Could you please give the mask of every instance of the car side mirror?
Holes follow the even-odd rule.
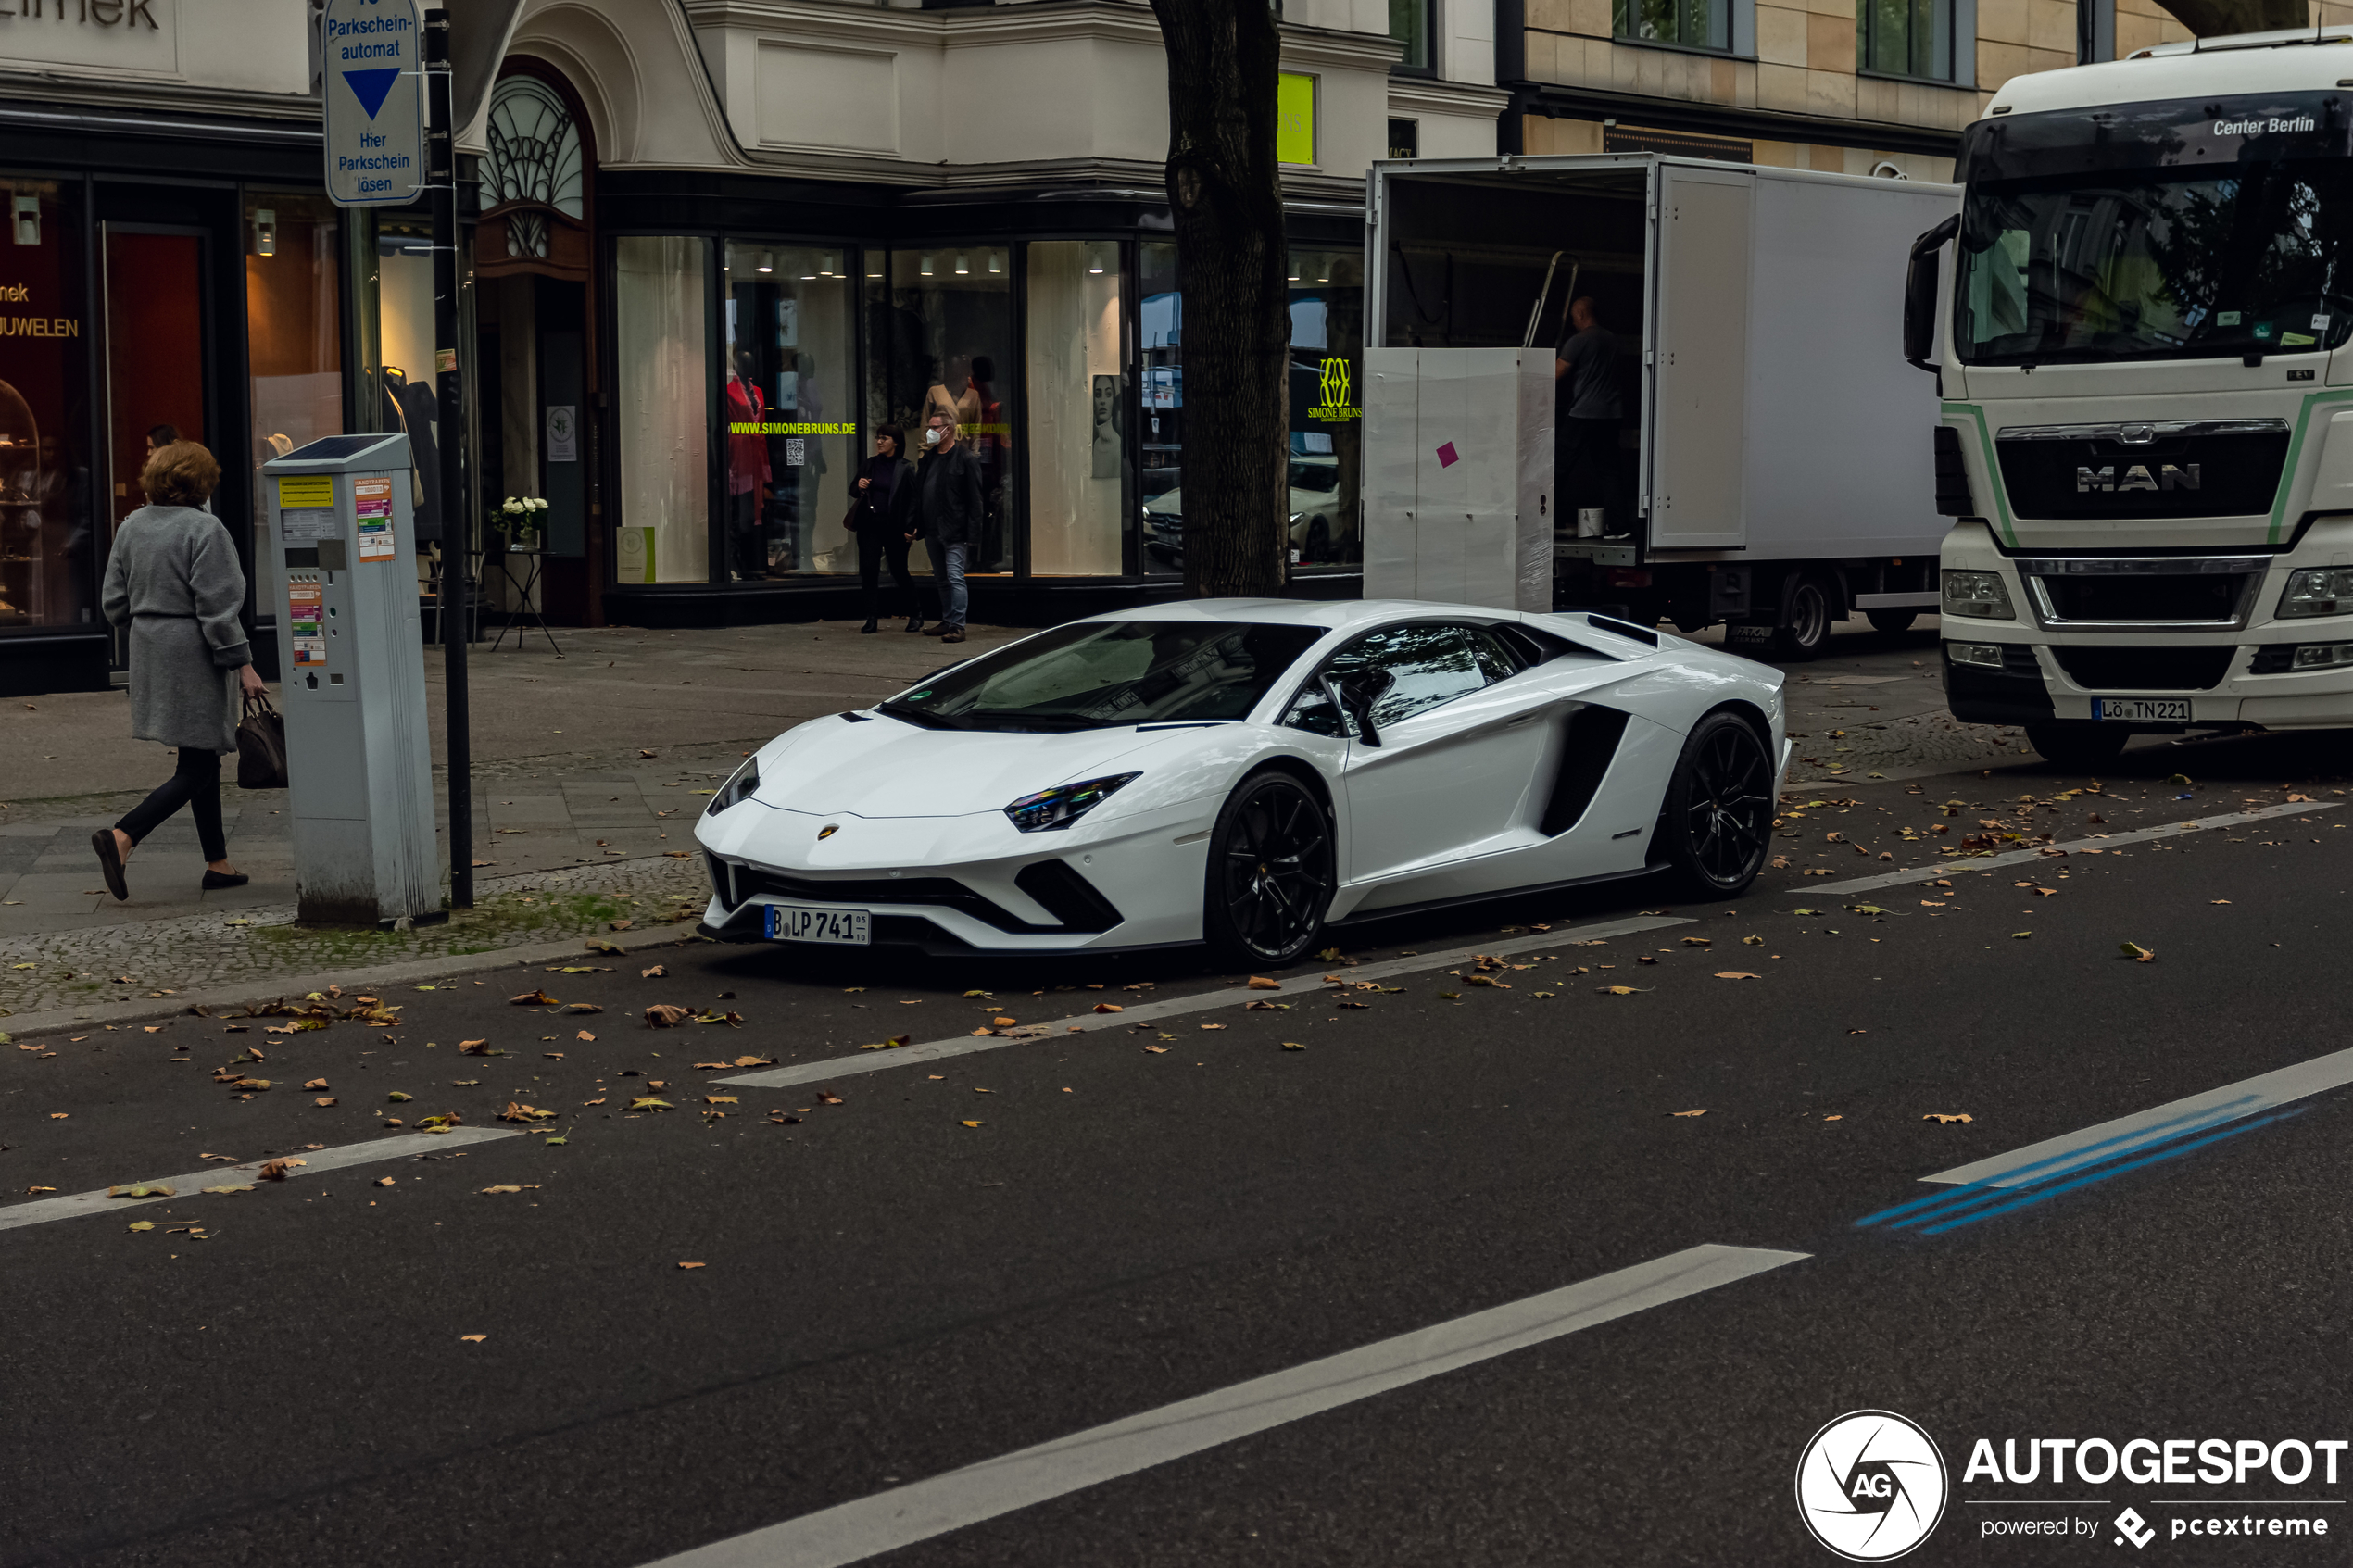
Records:
[[[1386,669],[1369,669],[1342,676],[1332,684],[1336,700],[1355,722],[1360,734],[1367,745],[1378,746],[1382,744],[1372,718],[1373,706],[1394,686],[1394,675]]]

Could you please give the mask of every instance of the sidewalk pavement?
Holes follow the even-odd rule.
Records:
[[[401,934],[306,930],[293,925],[296,893],[283,793],[238,791],[233,758],[224,764],[223,810],[233,860],[253,879],[246,887],[204,894],[194,825],[183,811],[150,835],[129,863],[132,899],[119,904],[107,895],[88,842],[171,771],[169,749],[127,738],[128,705],[121,692],[59,694],[0,702],[0,1012],[51,1007],[114,986],[129,972],[148,989],[175,988],[201,978],[321,968],[335,956],[409,957],[537,942],[604,928],[624,896],[649,905],[708,893],[690,829],[704,797],[756,745],[806,719],[870,704],[949,662],[1000,646],[1024,633],[975,627],[956,648],[899,629],[862,636],[852,621],[668,633],[623,628],[557,633],[563,649],[475,650],[470,662],[478,909],[446,924]],[[439,841],[447,859],[442,655],[426,650]]]

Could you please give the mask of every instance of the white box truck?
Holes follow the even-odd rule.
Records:
[[[1906,352],[1940,387],[1935,481],[1940,508],[1956,520],[1942,547],[1944,668],[1950,707],[1962,719],[2021,723],[2037,750],[2062,765],[2095,766],[2114,757],[2131,733],[2353,725],[2353,29],[2336,25],[2160,45],[2119,61],[2013,78],[1963,135],[1961,214],[1919,236],[1906,289]]]
[[[1904,298],[1899,274],[1918,235],[1957,211],[1958,190],[1936,184],[1700,161],[1644,154],[1381,162],[1368,175],[1368,345],[1365,379],[1365,591],[1368,596],[1453,597],[1514,608],[1590,608],[1691,632],[1726,621],[1730,642],[1806,659],[1822,649],[1832,622],[1856,611],[1894,631],[1938,604],[1934,551],[1947,526],[1923,489],[1935,395],[1895,350]],[[1617,337],[1617,423],[1594,446],[1559,447],[1552,360],[1574,299]]]

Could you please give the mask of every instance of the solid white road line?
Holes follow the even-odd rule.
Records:
[[[1584,1282],[1418,1330],[661,1560],[651,1568],[829,1568],[848,1564],[1452,1371],[1805,1260],[1805,1253],[1706,1244]]]
[[[2057,858],[2044,853],[2045,847],[2069,853],[2110,849],[2129,844],[2180,835],[2183,834],[2247,825],[2275,818],[2336,809],[2348,803],[2342,801],[2284,803],[2250,811],[2196,818],[2093,838],[1978,858],[1957,859],[1831,884],[1784,889],[1784,897],[1800,897],[1866,891],[1925,882],[1964,872],[1986,872]]]
[[[854,1074],[906,1067],[1047,1039],[1066,1037],[1069,1033],[1113,1029],[1260,1000],[1334,994],[1320,977],[1298,977],[1282,982],[1278,990],[1232,987],[1155,1002],[1125,1004],[1118,1013],[1082,1013],[1037,1025],[1049,1033],[1023,1036],[965,1035],[770,1069],[712,1081],[754,1087],[775,1087],[827,1081]],[[1373,980],[1452,966],[1483,955],[1505,956],[1693,922],[1681,917],[1637,917],[1587,926],[1564,928],[1539,935],[1491,942],[1336,971],[1350,980]]]
[[[2353,1082],[2353,1048],[2348,1048],[1968,1164],[1921,1178],[1924,1182],[2011,1186],[2043,1180],[2070,1168],[2087,1165],[2193,1131],[2252,1116]]]
[[[0,1208],[0,1230],[135,1207],[149,1203],[195,1200],[206,1185],[246,1185],[265,1161],[256,1159],[233,1165],[216,1164],[184,1175],[123,1182],[120,1185],[170,1186],[175,1190],[173,1198],[109,1198],[106,1188]],[[288,1173],[289,1177],[314,1176],[332,1170],[520,1135],[522,1130],[459,1127],[445,1134],[409,1134],[367,1143],[316,1150],[293,1150],[286,1157],[305,1162]]]

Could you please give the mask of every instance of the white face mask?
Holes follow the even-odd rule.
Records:
[[[941,432],[937,427],[927,427],[925,432],[925,443],[926,446],[936,445],[940,439]]]

